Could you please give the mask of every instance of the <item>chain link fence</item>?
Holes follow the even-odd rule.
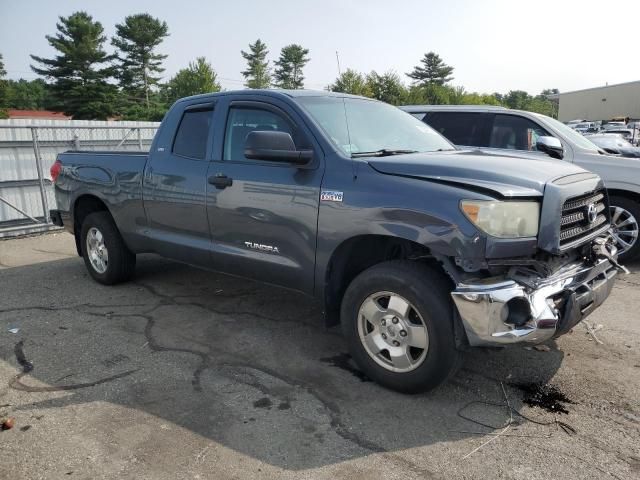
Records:
[[[152,122],[108,122],[86,121],[52,121],[48,124],[35,124],[22,120],[0,121],[0,237],[32,233],[55,228],[50,222],[49,209],[56,207],[52,183],[49,177],[49,170],[59,153],[70,150],[105,150],[148,151],[160,123]]]

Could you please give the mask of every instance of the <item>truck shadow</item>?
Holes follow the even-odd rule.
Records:
[[[14,409],[16,415],[36,410],[106,402],[138,410],[187,429],[245,455],[292,471],[333,464],[375,452],[389,452],[452,440],[491,431],[472,420],[500,428],[509,417],[505,410],[475,401],[504,402],[504,394],[517,411],[531,398],[531,388],[548,384],[560,366],[564,355],[552,342],[548,351],[519,348],[470,351],[460,372],[446,384],[429,394],[403,395],[378,387],[352,365],[339,329],[325,329],[319,306],[300,294],[196,269],[151,256],[142,256],[134,283],[107,288],[90,281],[80,259],[68,259],[2,271],[7,287],[0,313],[0,327],[4,333],[12,324],[21,328],[17,335],[0,335],[0,359],[13,367],[11,377],[0,380],[24,395]],[[118,422],[98,425],[100,436],[117,438]],[[61,279],[65,279],[62,289],[57,288]]]

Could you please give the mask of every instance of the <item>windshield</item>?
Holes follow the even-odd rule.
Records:
[[[380,155],[391,155],[415,152],[430,152],[455,149],[455,147],[443,137],[428,126],[411,115],[395,107],[381,102],[356,98],[328,97],[297,97],[296,101],[303,106],[324,131],[333,143],[346,155],[364,156],[368,153]]]
[[[559,121],[547,116],[538,114],[539,118],[543,118],[548,125],[556,130],[565,137],[580,148],[595,153],[599,153],[599,148],[580,133],[574,130],[570,127],[564,124]]]

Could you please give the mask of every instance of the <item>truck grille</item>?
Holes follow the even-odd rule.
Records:
[[[606,198],[603,191],[598,191],[568,199],[563,205],[560,230],[560,247],[566,247],[578,244],[583,240],[590,239],[595,234],[605,230],[609,223],[609,215],[606,205]]]

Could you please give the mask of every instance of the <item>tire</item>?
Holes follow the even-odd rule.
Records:
[[[640,256],[640,238],[638,230],[638,226],[640,223],[640,203],[627,197],[615,196],[610,197],[611,213],[612,222],[614,226],[614,236],[618,242],[617,245],[620,251],[619,259],[622,263],[638,259]],[[629,246],[619,242],[621,240],[630,245]],[[618,228],[615,227],[617,223]],[[635,237],[633,233],[635,230]],[[623,222],[624,225],[620,226]]]
[[[105,285],[112,285],[129,280],[135,273],[136,257],[125,244],[112,218],[108,212],[101,211],[87,215],[81,227],[81,249],[86,268],[94,280]]]
[[[347,288],[341,305],[341,324],[353,359],[366,375],[378,383],[393,390],[408,393],[424,392],[435,388],[450,377],[461,363],[461,353],[456,348],[453,324],[453,305],[448,288],[449,281],[442,273],[431,267],[416,262],[400,260],[381,263],[366,270],[356,277]],[[426,343],[422,335],[424,329],[427,333]],[[368,353],[374,349],[381,350],[376,354]]]

